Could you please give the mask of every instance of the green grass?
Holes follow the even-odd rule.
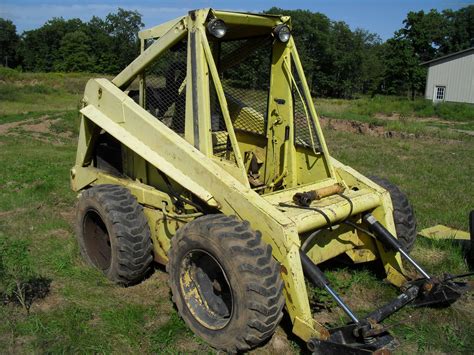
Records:
[[[8,68],[0,67],[0,103],[0,115],[16,114],[20,113],[39,112],[62,110],[75,110],[80,106],[80,102],[85,85],[91,77],[104,77],[104,75],[87,73],[23,73]]]
[[[372,98],[366,97],[352,100],[336,99],[315,99],[315,104],[318,111],[324,117],[339,119],[351,120],[383,126],[388,130],[400,131],[422,135],[447,137],[455,135],[459,136],[460,130],[474,131],[474,104],[444,102],[436,104],[422,98],[418,98],[413,101],[405,98],[385,96],[376,96]]]
[[[74,235],[74,205],[77,197],[69,188],[69,170],[75,159],[78,118],[76,109],[87,75],[34,74],[0,70],[0,124],[16,124],[14,128],[0,135],[0,221],[0,240],[14,238],[26,242],[35,273],[52,280],[50,295],[32,305],[29,315],[14,304],[0,305],[0,349],[7,353],[59,353],[68,352],[107,353],[213,353],[211,349],[189,331],[173,307],[167,283],[167,274],[159,269],[148,279],[135,287],[123,288],[113,285],[99,272],[86,265],[79,254]],[[336,158],[364,173],[387,177],[406,191],[416,210],[420,228],[440,223],[467,230],[467,213],[474,205],[472,174],[474,170],[474,138],[439,139],[445,134],[409,139],[376,137],[337,131],[327,128],[325,132],[330,150]],[[393,332],[401,343],[398,353],[433,352],[468,352],[474,348],[472,332],[474,321],[472,298],[466,298],[447,309],[404,309],[387,322],[394,325]],[[371,266],[350,268],[334,264],[323,266],[333,285],[356,312],[362,315],[396,295],[398,290],[380,281]],[[460,247],[447,242],[436,242],[419,239],[412,254],[431,272],[465,272],[466,268]],[[342,119],[377,121],[371,112],[386,112],[375,108],[366,112],[353,101],[339,100],[324,100],[327,110]],[[329,308],[335,324],[343,324],[347,319],[323,292],[311,289],[312,301]],[[47,132],[31,132],[23,125],[40,123],[46,119],[54,121]],[[291,337],[291,329],[287,327],[280,331],[290,337],[288,348],[295,352],[302,351],[305,345]],[[400,125],[399,130],[407,129],[402,120],[389,124]],[[15,95],[10,94],[1,86],[14,87]],[[441,122],[438,130],[446,131],[448,126]],[[271,345],[266,345],[261,351],[272,351]],[[37,91],[33,90],[37,85],[43,87]]]

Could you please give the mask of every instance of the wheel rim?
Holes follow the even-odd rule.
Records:
[[[200,324],[209,329],[218,330],[226,327],[232,318],[233,310],[233,298],[232,291],[228,278],[221,265],[211,254],[203,250],[195,249],[186,254],[181,263],[180,273],[179,277],[181,293],[187,307],[194,317]]]
[[[90,210],[86,212],[83,221],[83,227],[84,243],[87,255],[95,266],[103,270],[110,268],[111,258],[111,245],[108,231],[104,222],[96,210]]]

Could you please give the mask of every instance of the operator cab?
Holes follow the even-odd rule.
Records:
[[[325,154],[325,144],[291,33],[290,18],[282,16],[249,14],[245,23],[233,13],[210,10],[203,29],[191,31],[162,54],[141,73],[139,90],[129,93],[140,105],[162,122],[208,156],[213,157],[218,164],[247,186],[262,194],[328,179],[328,186],[335,181],[330,164]],[[140,32],[142,52],[146,51],[163,33],[156,28]],[[194,23],[188,23],[189,29]]]

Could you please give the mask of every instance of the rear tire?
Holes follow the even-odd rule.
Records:
[[[392,199],[393,211],[393,216],[398,239],[403,248],[408,252],[412,250],[417,237],[416,220],[413,208],[410,204],[406,195],[397,186],[386,179],[375,176],[371,176],[370,179],[388,191]]]
[[[101,270],[110,280],[125,286],[137,283],[142,280],[149,271],[153,260],[151,237],[147,221],[143,213],[142,206],[138,204],[135,198],[128,189],[117,185],[104,184],[95,186],[82,192],[77,206],[76,221],[76,233],[81,253],[87,262]]]
[[[188,326],[199,336],[215,348],[229,352],[244,351],[252,348],[271,337],[281,319],[284,300],[282,293],[283,283],[280,277],[280,267],[272,256],[272,249],[261,240],[261,234],[252,230],[248,222],[238,220],[235,216],[215,215],[206,215],[188,223],[178,231],[172,239],[167,268],[170,276],[170,285],[174,301],[180,314]]]

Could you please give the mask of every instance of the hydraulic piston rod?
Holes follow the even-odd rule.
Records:
[[[303,270],[306,275],[310,280],[314,284],[318,287],[325,289],[351,319],[355,324],[359,323],[359,321],[355,314],[352,311],[339,296],[331,287],[327,279],[324,274],[317,265],[313,263],[311,259],[306,255],[304,251],[300,250],[300,257],[302,262]]]
[[[431,278],[428,273],[423,270],[408,254],[403,248],[397,239],[379,222],[376,219],[372,214],[368,213],[363,216],[363,221],[369,225],[369,229],[374,233],[379,241],[386,246],[399,252],[400,252],[407,261],[416,268],[416,270],[422,274],[429,281]]]

